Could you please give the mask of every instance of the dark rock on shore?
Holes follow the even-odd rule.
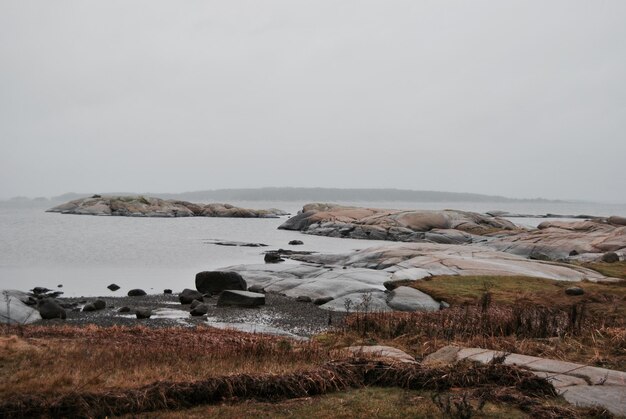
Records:
[[[137,319],[149,319],[152,315],[152,310],[147,308],[140,308],[135,310],[135,312]]]
[[[301,302],[312,302],[312,301],[311,297],[307,296],[298,296],[296,299],[296,301]]]
[[[130,307],[124,306],[122,307],[117,311],[120,313],[126,313],[131,311]]]
[[[221,293],[217,303],[218,306],[228,306],[251,307],[257,307],[265,304],[265,295],[263,294],[246,291],[226,290]]]
[[[212,244],[220,246],[235,247],[265,247],[269,246],[267,244],[259,243],[239,242],[237,241],[217,240],[206,241],[207,244]]]
[[[92,303],[88,303],[84,305],[82,309],[83,312],[92,312],[97,311],[97,310],[94,304]]]
[[[321,297],[313,299],[313,304],[318,305],[323,305],[333,300],[334,298],[329,296],[327,297]]]
[[[127,294],[129,297],[133,297],[146,296],[147,294],[144,290],[140,289],[130,289]]]
[[[46,298],[39,301],[38,309],[42,319],[54,319],[58,318],[62,319],[66,319],[67,315],[65,309],[55,300],[50,298]]]
[[[584,294],[584,290],[582,288],[578,287],[569,287],[565,289],[565,294],[572,296],[579,296]]]
[[[246,282],[239,273],[226,271],[204,271],[196,274],[195,281],[196,289],[203,294],[214,294],[219,293],[225,290],[246,290],[247,286]]]
[[[119,287],[118,285],[113,283],[106,287],[108,288],[108,289],[112,291],[116,291],[120,289],[120,285]]]
[[[303,241],[299,240],[292,240],[287,244],[292,245],[302,245],[304,244]]]
[[[284,262],[284,260],[278,252],[266,252],[264,258],[265,263],[275,263]]]
[[[190,312],[191,316],[200,316],[204,315],[208,313],[208,307],[206,304],[200,303],[199,304],[192,308]]]
[[[263,286],[259,285],[253,285],[248,288],[248,291],[252,292],[265,294],[265,290]]]
[[[615,263],[620,261],[619,255],[618,255],[614,252],[608,252],[604,254],[601,259],[603,262],[610,263]]]
[[[171,294],[174,292],[170,289],[166,289],[162,292],[165,294]]]
[[[185,288],[179,295],[179,300],[181,304],[192,304],[194,300],[201,301],[202,303],[203,299],[203,295],[201,292],[194,290],[189,289]]]

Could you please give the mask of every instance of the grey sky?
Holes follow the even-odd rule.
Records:
[[[440,1],[347,0],[215,1],[56,1],[0,0],[0,199],[16,195],[47,196],[68,192],[145,191],[170,192],[233,187],[288,186],[387,187],[485,193],[519,197],[566,198],[626,202],[626,1]]]

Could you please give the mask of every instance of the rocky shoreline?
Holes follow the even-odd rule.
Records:
[[[223,217],[246,218],[277,218],[288,214],[280,209],[248,209],[220,203],[200,204],[176,200],[166,200],[152,197],[136,196],[108,196],[95,195],[91,197],[74,200],[48,209],[47,212],[67,214],[109,216],[152,217]]]

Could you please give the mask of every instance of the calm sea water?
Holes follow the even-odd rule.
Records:
[[[27,290],[37,286],[55,288],[61,283],[66,296],[87,296],[124,295],[130,288],[142,288],[151,293],[159,293],[167,287],[176,291],[193,287],[196,272],[244,263],[263,263],[263,250],[288,247],[289,240],[300,239],[306,244],[290,248],[330,253],[350,251],[374,245],[378,242],[310,236],[276,229],[287,218],[273,219],[186,218],[163,218],[98,217],[47,213],[41,208],[0,208],[0,288]],[[476,203],[373,203],[359,202],[346,204],[375,207],[436,209],[451,208],[482,212],[496,209],[519,213],[541,214],[548,213],[626,216],[626,205],[517,203],[511,204]],[[302,202],[232,202],[236,205],[252,208],[280,208],[295,214],[302,206]],[[225,247],[205,243],[212,239],[266,243],[269,248]],[[517,223],[535,225],[544,220],[531,219],[512,219]],[[109,291],[106,286],[114,282],[123,288],[114,293]]]

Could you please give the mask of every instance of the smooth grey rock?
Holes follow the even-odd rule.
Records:
[[[247,286],[246,282],[239,273],[231,271],[204,271],[196,274],[195,281],[196,289],[203,294],[216,294],[226,290],[246,290]]]
[[[585,293],[583,289],[579,287],[569,287],[565,289],[565,294],[572,296],[579,296],[584,294]]]
[[[195,300],[197,300],[201,302],[205,300],[202,293],[198,291],[185,288],[179,295],[179,300],[181,304],[190,304]]]
[[[132,289],[128,291],[127,295],[131,297],[135,297],[144,296],[148,294],[144,291],[145,290],[140,289]]]
[[[440,310],[440,304],[427,294],[415,289],[403,286],[391,291],[387,299],[387,303],[392,309],[400,311],[436,311]]]
[[[599,386],[578,385],[565,388],[561,395],[570,403],[577,406],[586,407],[598,406],[606,409],[614,415],[622,416],[626,416],[626,386],[603,385]]]
[[[112,291],[116,291],[120,289],[120,285],[119,287],[118,285],[113,283],[113,284],[108,285],[107,288]]]
[[[352,346],[344,349],[346,350],[356,357],[366,357],[381,358],[399,362],[409,364],[417,364],[415,358],[403,351],[394,347],[378,345],[371,346]]]
[[[137,308],[135,312],[137,320],[138,319],[149,319],[152,315],[152,310],[148,308],[139,308],[138,310]]]
[[[66,311],[55,299],[46,298],[39,301],[38,309],[42,319],[56,319],[54,318],[66,319]]]
[[[21,299],[28,300],[28,295],[22,292],[13,290],[2,290],[0,293],[0,323],[7,324],[29,324],[41,320],[41,316],[38,310],[24,303]]]
[[[255,293],[247,291],[231,290],[225,290],[220,295],[217,304],[219,306],[229,306],[252,307],[257,307],[265,304],[265,295],[260,293]]]
[[[204,315],[208,313],[208,307],[205,303],[200,303],[191,309],[190,314],[193,316],[200,316]]]

